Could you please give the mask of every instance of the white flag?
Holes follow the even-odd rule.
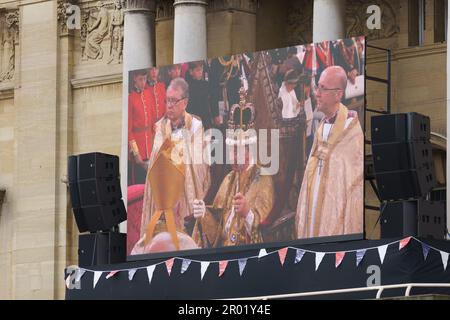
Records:
[[[388,245],[385,245],[378,247],[378,251],[381,263],[382,264],[383,264],[387,249]]]
[[[133,278],[137,270],[138,269],[132,269],[128,270],[128,277],[129,281],[132,281]]]
[[[444,271],[446,270],[449,256],[449,253],[441,251],[440,252],[441,256],[444,269]]]
[[[191,260],[185,259],[183,259],[182,262],[181,270],[181,274],[185,273],[190,265],[191,264]]]
[[[202,280],[210,263],[211,262],[206,261],[202,261],[201,264],[201,280]]]
[[[266,250],[267,249],[260,249],[260,251],[258,257],[259,258],[261,258],[267,256],[268,254]]]
[[[84,269],[77,269],[75,277],[75,282],[79,282],[84,274],[85,274],[86,270]]]
[[[295,261],[294,263],[296,264],[300,262],[301,262],[302,259],[305,253],[305,251],[301,249],[296,249],[296,254]]]
[[[102,274],[102,272],[100,271],[95,271],[94,273],[93,284],[93,288],[95,288]]]
[[[149,284],[151,283],[153,275],[155,269],[155,265],[151,265],[146,268],[148,277]]]
[[[315,270],[317,271],[319,266],[321,263],[325,255],[325,253],[323,252],[316,252],[315,262],[316,266]]]
[[[246,266],[247,260],[246,258],[242,258],[244,259],[239,259],[238,261],[239,267],[239,271],[241,277]]]
[[[361,249],[356,251],[356,266],[359,266],[360,263],[364,257],[366,252],[366,249]]]

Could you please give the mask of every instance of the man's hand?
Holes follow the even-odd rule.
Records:
[[[195,219],[203,218],[206,212],[206,206],[204,201],[202,200],[195,199],[193,202],[193,215]]]
[[[245,197],[242,193],[238,193],[234,196],[233,200],[233,204],[235,208],[235,212],[239,214],[242,218],[246,218],[247,215],[250,210],[250,208],[246,198]]]
[[[148,163],[142,160],[142,159],[139,153],[135,153],[137,154],[134,154],[134,158],[136,163],[140,166],[146,170],[148,169]]]

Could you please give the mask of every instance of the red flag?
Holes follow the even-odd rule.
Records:
[[[287,247],[279,250],[278,249],[278,253],[281,265],[283,266],[284,264],[288,249]]]
[[[407,246],[411,239],[411,237],[406,237],[408,238],[405,238],[401,240],[400,241],[399,246],[399,250],[400,250],[405,247]]]
[[[117,273],[120,271],[111,271],[106,277],[106,279],[108,279],[112,277]]]
[[[170,277],[171,272],[174,262],[174,258],[173,258],[169,260],[166,260],[165,262],[167,271]]]
[[[335,257],[335,266],[337,269],[341,263],[346,253],[347,252],[336,252]]]
[[[220,261],[219,264],[219,277],[221,277],[225,271],[227,267],[228,263],[228,261]]]

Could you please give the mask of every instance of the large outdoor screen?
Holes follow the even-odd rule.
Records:
[[[132,259],[227,251],[298,243],[332,241],[338,239],[357,239],[363,236],[364,185],[364,144],[365,40],[363,36],[346,39],[231,55],[210,59],[131,71],[129,75],[128,108],[128,256]]]

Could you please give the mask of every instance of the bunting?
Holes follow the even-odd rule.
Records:
[[[345,251],[333,252],[317,252],[309,250],[297,248],[287,247],[268,253],[266,249],[260,249],[257,255],[253,256],[236,259],[216,261],[199,261],[182,258],[177,258],[182,260],[180,273],[183,274],[187,271],[193,261],[200,263],[200,275],[202,281],[208,268],[211,263],[217,263],[219,268],[218,276],[221,278],[226,271],[230,261],[237,261],[239,270],[239,275],[242,276],[247,264],[248,259],[259,259],[268,255],[277,253],[281,266],[285,264],[288,251],[290,248],[295,250],[295,255],[294,264],[300,263],[307,252],[314,254],[315,258],[315,270],[317,271],[323,260],[326,254],[333,254],[335,258],[335,269],[340,266],[347,253],[352,252],[356,252],[356,266],[358,267],[363,259],[368,250],[377,250],[382,265],[386,256],[387,250],[389,245],[398,243],[399,250],[405,248],[413,239],[421,244],[424,261],[426,261],[430,251],[433,250],[440,253],[444,271],[448,268],[449,253],[432,247],[413,237],[408,237],[403,239],[376,247]],[[93,287],[95,289],[103,273],[106,273],[106,279],[110,279],[121,271],[127,271],[129,281],[132,281],[136,272],[140,269],[146,269],[148,277],[149,284],[151,284],[156,266],[164,263],[167,271],[170,277],[176,256],[160,263],[148,266],[137,268],[121,270],[98,271],[81,268],[76,269],[75,274],[75,282],[79,282],[86,272],[93,272]],[[70,282],[71,280],[70,275],[65,280],[66,287],[70,290]]]

